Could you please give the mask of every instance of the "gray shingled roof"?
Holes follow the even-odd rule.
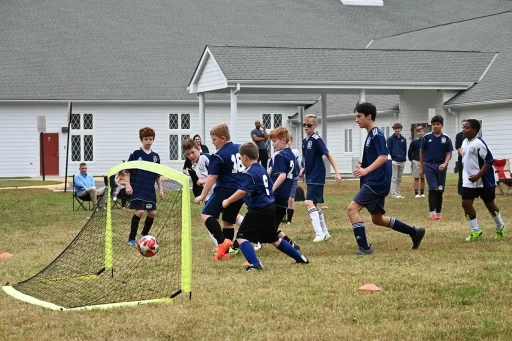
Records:
[[[337,81],[390,82],[477,82],[496,54],[494,53],[439,51],[409,51],[319,48],[314,49],[306,48],[282,48],[209,46],[211,52],[228,81],[233,80],[282,80],[304,82]]]
[[[383,7],[344,6],[339,0],[256,0],[250,1],[228,0],[219,1],[205,0],[123,0],[99,1],[57,0],[0,1],[0,100],[16,99],[149,100],[196,100],[195,96],[188,94],[186,90],[190,75],[205,44],[307,47],[352,47],[363,48],[374,38],[512,9],[512,2],[497,0],[406,0],[385,0]]]
[[[359,95],[349,95],[327,94],[327,116],[339,116],[352,114],[355,107],[359,100]],[[365,100],[372,103],[376,106],[378,111],[399,110],[399,95],[366,95]],[[306,112],[311,113],[315,113],[318,115],[322,113],[321,101],[317,102],[306,109]]]
[[[374,41],[369,48],[436,49],[469,50],[478,51],[499,51],[499,55],[481,82],[451,99],[445,104],[456,104],[508,99],[512,99],[512,12],[499,14],[432,28],[394,36]]]

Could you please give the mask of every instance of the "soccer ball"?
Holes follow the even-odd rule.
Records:
[[[155,237],[148,235],[141,237],[137,244],[137,247],[141,255],[145,257],[151,257],[155,255],[158,251],[159,249],[159,243],[158,241]]]

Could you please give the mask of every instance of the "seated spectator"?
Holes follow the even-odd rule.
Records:
[[[102,195],[106,187],[99,188],[101,189],[96,189],[94,180],[92,175],[87,173],[87,167],[86,163],[80,163],[80,173],[75,175],[74,180],[76,194],[79,198],[84,197],[89,193],[93,206],[93,210],[98,208],[98,197]]]
[[[115,178],[115,182],[116,188],[114,189],[113,196],[113,200],[116,201],[119,194],[122,189],[126,189],[126,185],[128,184],[128,177],[125,171],[121,170],[116,174]]]

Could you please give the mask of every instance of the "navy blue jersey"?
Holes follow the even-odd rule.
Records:
[[[306,184],[325,184],[326,172],[325,163],[324,165],[323,156],[330,152],[329,151],[326,146],[321,137],[318,134],[314,133],[309,137],[304,139],[302,146],[303,151],[303,155],[305,162],[305,166]]]
[[[388,157],[388,161],[364,177],[361,177],[360,182],[361,187],[366,186],[372,190],[375,193],[379,195],[385,196],[389,193],[392,175],[392,163],[386,143],[386,140],[381,130],[377,126],[368,133],[365,144],[361,166],[362,168],[366,168],[372,164],[378,157],[383,155]]]
[[[130,175],[130,183],[133,189],[133,193],[130,198],[130,200],[139,200],[156,203],[156,199],[155,182],[160,175],[152,172],[138,169],[129,169]],[[136,150],[129,156],[128,161],[141,161],[152,162],[160,164],[160,157],[156,152],[152,151],[148,153],[141,149]]]
[[[387,144],[390,154],[392,160],[398,162],[405,162],[406,160],[407,153],[406,152],[407,147],[406,145],[407,143],[406,138],[401,135],[398,138],[396,134],[391,135],[387,140]]]
[[[241,173],[239,189],[244,191],[247,193],[243,200],[248,207],[255,208],[264,207],[274,203],[274,196],[272,190],[273,182],[268,178],[268,174],[265,168],[260,163],[254,163],[243,173]]]
[[[210,156],[210,161],[208,167],[208,173],[211,175],[217,175],[216,185],[215,190],[226,189],[238,189],[239,174],[243,172],[245,168],[241,161],[241,157],[239,153],[239,145],[228,141],[226,144]]]
[[[274,154],[273,158],[273,165],[270,177],[274,184],[278,178],[280,174],[286,174],[286,178],[276,190],[274,193],[276,205],[288,207],[288,201],[293,183],[295,166],[296,161],[295,156],[290,148],[284,148]]]
[[[421,148],[424,152],[424,162],[444,163],[446,155],[446,153],[453,151],[453,146],[450,137],[442,133],[438,136],[431,132],[424,135],[421,145]]]

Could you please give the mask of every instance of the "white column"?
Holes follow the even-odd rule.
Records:
[[[236,142],[236,136],[235,138],[237,123],[237,90],[235,89],[231,89],[230,92],[231,113],[231,124],[229,128],[230,129],[231,137],[231,141]]]
[[[366,129],[360,129],[360,156],[359,160],[362,161],[362,157],[364,149],[365,140],[367,135],[367,133]],[[365,89],[360,90],[359,103],[362,103],[366,101],[365,96]]]
[[[199,102],[199,133],[201,137],[202,141],[207,141],[207,137],[205,135],[205,95],[204,93],[200,93],[198,94]]]
[[[326,93],[322,93],[321,98],[322,109],[321,118],[321,136],[324,141],[325,144],[328,145],[327,140],[327,95]],[[328,160],[324,159],[325,166],[326,170],[326,175],[330,177],[331,171],[331,166]]]

